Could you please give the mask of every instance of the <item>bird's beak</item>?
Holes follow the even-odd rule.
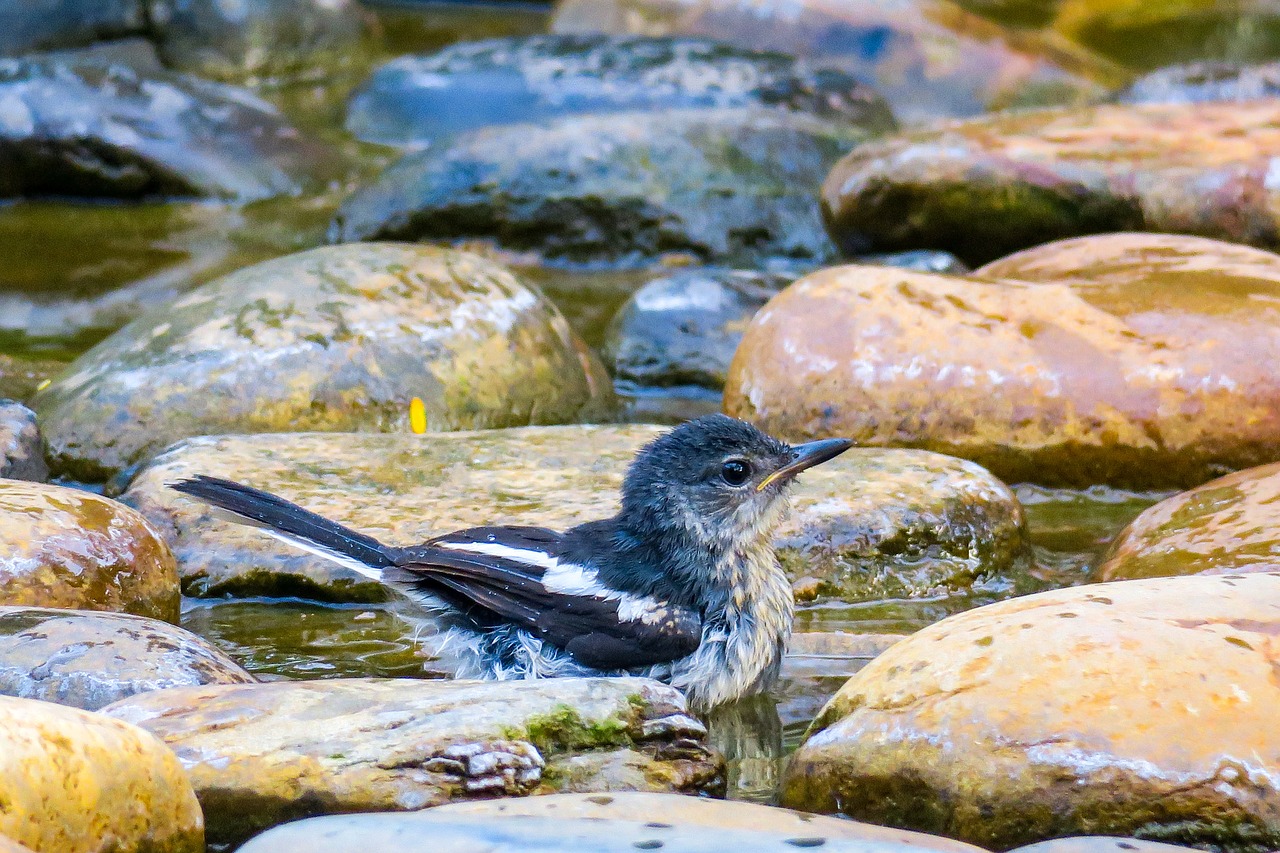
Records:
[[[762,491],[771,484],[779,480],[788,479],[807,469],[832,459],[844,452],[854,445],[853,440],[838,438],[815,441],[792,447],[790,461],[764,478],[757,487],[757,492]]]

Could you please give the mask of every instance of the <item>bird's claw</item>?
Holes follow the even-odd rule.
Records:
[[[491,793],[511,795],[524,795],[540,784],[545,762],[534,745],[526,741],[504,741],[457,743],[435,754],[424,766],[427,770],[455,778],[468,794]]]

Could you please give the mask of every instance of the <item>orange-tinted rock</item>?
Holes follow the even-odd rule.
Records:
[[[830,173],[822,193],[829,232],[848,253],[925,248],[949,250],[970,263],[987,261],[1023,248],[1059,238],[1112,231],[1139,230],[1196,234],[1266,247],[1280,246],[1280,181],[1270,176],[1280,172],[1280,99],[1242,103],[1115,106],[994,116],[899,136],[856,148]]]
[[[781,803],[802,810],[843,813],[858,820],[937,833],[998,850],[1059,836],[1083,833],[1129,835],[1231,851],[1275,849],[1280,840],[1280,730],[1275,725],[1275,709],[1280,701],[1280,573],[1239,576],[1176,578],[1085,586],[1014,599],[945,619],[892,647],[853,677],[827,705],[788,768]]]
[[[919,447],[974,459],[1005,480],[1084,486],[1100,482],[1146,487],[1193,486],[1229,471],[1280,459],[1280,329],[1280,257],[1258,250],[1194,238],[1136,234],[1099,237],[1052,244],[1005,259],[963,279],[854,266],[824,270],[803,279],[772,300],[750,325],[729,372],[725,410],[792,439],[847,434],[863,444]]]

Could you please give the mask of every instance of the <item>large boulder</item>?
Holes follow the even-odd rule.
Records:
[[[1083,486],[1102,483],[1150,488],[1189,487],[1228,471],[1280,459],[1280,384],[1270,366],[1280,354],[1280,257],[1254,249],[1195,238],[1120,234],[1046,245],[984,267],[969,280],[852,265],[828,269],[802,279],[770,302],[749,326],[731,368],[725,395],[725,410],[787,437],[847,435],[863,444],[914,446],[974,459],[1007,481]]]
[[[210,843],[235,844],[272,825],[306,816],[350,812],[415,810],[452,801],[503,794],[629,790],[712,792],[723,789],[723,760],[700,744],[706,730],[686,714],[683,698],[676,690],[641,678],[491,682],[355,679],[176,689],[133,697],[105,708],[103,714],[141,726],[165,740],[183,763],[203,806]]]
[[[153,736],[134,726],[96,714],[33,700],[0,697],[0,834],[42,853],[202,853],[205,849],[201,810],[186,774],[172,752]]]
[[[250,200],[300,192],[313,174],[323,173],[328,155],[287,123],[273,107],[244,90],[165,71],[140,72],[123,63],[29,58],[0,60],[0,196],[62,196],[137,200],[157,197],[190,196]]]
[[[1280,734],[1273,722],[1280,686],[1276,678],[1275,637],[1280,628],[1280,573],[1241,576],[1177,578],[1085,586],[1013,599],[945,619],[892,647],[851,679],[827,705],[791,762],[782,790],[782,804],[807,811],[843,813],[855,819],[943,834],[996,850],[1073,833],[1130,836],[1239,852],[1273,849],[1280,843]]]
[[[252,677],[225,654],[198,636],[167,623],[136,616],[46,608],[0,606],[0,695],[54,702],[92,711],[137,693],[176,687],[254,682]]]
[[[458,43],[433,54],[402,56],[383,65],[352,95],[345,126],[360,139],[392,145],[418,145],[452,134],[488,125],[538,121],[565,114],[618,112],[638,109],[658,111],[692,107],[778,107],[847,121],[875,133],[896,127],[890,110],[880,97],[847,74],[834,70],[810,70],[784,54],[746,50],[707,40],[636,37],[543,35]]]
[[[172,449],[139,473],[122,499],[153,521],[180,555],[185,592],[199,596],[280,594],[340,600],[377,600],[386,596],[385,587],[249,528],[215,519],[209,507],[173,491],[166,484],[198,474],[221,476],[263,488],[392,543],[411,544],[456,529],[489,523],[534,524],[561,529],[615,512],[623,473],[641,446],[661,433],[654,427],[588,427],[576,426],[416,436],[306,435],[197,438]],[[1006,486],[975,465],[930,453],[856,449],[802,476],[794,490],[793,512],[775,538],[782,564],[794,577],[816,579],[823,594],[848,600],[927,595],[965,589],[1008,573],[1025,546],[1021,508]]]
[[[127,506],[91,493],[63,487],[12,480],[0,480],[0,604],[124,612],[176,623],[179,612],[179,592],[177,568],[171,550],[142,517]]]
[[[43,452],[35,414],[29,409],[16,401],[0,399],[0,479],[13,479],[42,481],[47,477],[48,471],[43,456]]]
[[[320,248],[255,265],[227,275],[141,317],[82,356],[35,399],[51,463],[58,470],[87,481],[101,481],[139,463],[183,437],[224,432],[277,432],[287,430],[408,430],[410,400],[424,399],[427,423],[431,429],[459,429],[562,422],[605,414],[612,399],[606,374],[552,305],[499,264],[455,250],[395,245],[350,245]]]
[[[104,39],[140,34],[144,30],[147,20],[143,0],[10,0],[0,5],[0,54],[13,55],[48,49],[78,47]]]
[[[902,135],[856,148],[830,173],[823,190],[823,207],[830,233],[847,253],[923,248],[943,248],[974,264],[1050,240],[1100,232],[1138,230],[1195,234],[1266,247],[1280,246],[1279,183],[1269,177],[1273,153],[1280,148],[1280,98],[1242,103],[1115,105],[1068,111],[1041,111],[990,117]]]
[[[400,160],[341,204],[329,234],[334,241],[487,238],[508,249],[533,252],[557,261],[630,262],[678,252],[708,261],[754,264],[771,256],[818,262],[833,256],[834,248],[822,229],[814,189],[842,154],[869,135],[856,125],[795,113],[754,108],[697,108],[662,112],[660,120],[650,111],[565,116],[538,123],[497,126],[463,133]]]

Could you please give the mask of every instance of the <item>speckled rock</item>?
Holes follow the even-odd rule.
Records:
[[[204,853],[202,812],[178,759],[154,737],[131,725],[88,712],[32,700],[0,697],[0,816],[0,834],[42,853]]]
[[[319,80],[344,68],[361,52],[366,23],[360,4],[353,0],[151,0],[151,27],[165,64],[206,77],[236,81]]]
[[[795,2],[768,0],[746,4],[730,0],[567,0],[558,4],[551,24],[554,32],[703,36],[747,48],[775,50],[843,69],[883,93],[899,117],[912,123],[942,116],[971,115],[1002,107],[1070,103],[1095,96],[1101,89],[1088,78],[1112,79],[1112,72],[1085,52],[1045,39],[1033,31],[1008,29],[950,3],[931,0],[802,0]]]
[[[1121,838],[1110,836],[1079,836],[1077,837],[1055,839],[1017,848],[1009,853],[1189,853],[1193,848],[1134,838]]]
[[[1144,230],[1194,234],[1267,247],[1280,246],[1279,183],[1266,177],[1275,170],[1273,156],[1280,148],[1280,98],[1245,103],[1116,105],[1069,111],[1041,111],[991,117],[898,136],[856,148],[832,171],[823,188],[823,208],[831,235],[849,253],[929,247],[951,251],[969,263],[980,263],[1054,239],[1110,231]]]
[[[453,429],[563,422],[603,414],[612,400],[605,371],[576,337],[556,308],[502,266],[467,253],[429,247],[352,245],[316,249],[241,269],[146,314],[86,353],[35,399],[52,467],[85,481],[105,480],[187,436],[224,432],[252,433],[291,430],[407,430],[411,398],[423,398],[430,429]]]
[[[1280,257],[1258,250],[1195,238],[1120,234],[1049,244],[978,270],[970,280],[853,266],[823,270],[792,285],[761,311],[748,329],[732,365],[725,394],[726,411],[793,439],[846,434],[863,444],[915,446],[974,459],[1005,480],[1079,486],[1103,483],[1149,488],[1190,487],[1228,471],[1280,458],[1280,383],[1269,365],[1280,356]]]
[[[655,116],[649,111],[565,116],[539,123],[507,125],[462,133],[426,150],[408,155],[342,203],[329,233],[333,241],[485,238],[506,249],[535,252],[552,261],[629,262],[670,253],[683,253],[707,261],[756,265],[762,258],[779,257],[815,261],[832,257],[834,249],[822,228],[813,189],[841,156],[868,134],[852,124],[777,110],[724,108],[672,110],[661,114],[662,133],[655,133]]]
[[[93,494],[63,487],[0,479],[0,604],[123,612],[176,622],[179,608],[178,576],[173,554],[148,523],[129,507]]]
[[[0,695],[53,702],[92,711],[138,693],[169,688],[210,684],[252,683],[254,679],[224,653],[194,634],[163,622],[129,615],[27,607],[0,607]]]
[[[380,67],[353,95],[347,111],[347,128],[360,139],[392,145],[420,144],[486,125],[538,121],[565,114],[604,113],[639,109],[660,111],[691,107],[777,107],[839,119],[879,133],[896,127],[885,101],[850,75],[834,70],[809,70],[785,54],[751,51],[701,39],[559,35],[534,36],[458,43],[433,54],[399,57]]]
[[[807,811],[841,812],[855,819],[943,834],[995,850],[1074,833],[1114,834],[1235,851],[1268,851],[1280,843],[1280,736],[1271,720],[1280,695],[1275,637],[1280,630],[1280,573],[1243,576],[1161,579],[1079,587],[1013,599],[945,619],[892,647],[852,678],[826,706],[789,766],[782,790],[782,804]]]
[[[16,401],[0,399],[0,478],[36,481],[43,481],[49,474],[45,463],[35,413]]]
[[[268,490],[390,542],[409,544],[462,527],[498,522],[544,525],[561,529],[615,512],[623,473],[638,449],[661,432],[655,427],[585,427],[579,426],[413,436],[305,435],[199,438],[174,448],[138,474],[123,499],[153,521],[179,554],[186,593],[199,596],[281,594],[344,600],[381,599],[386,590],[345,569],[298,551],[253,529],[216,520],[207,507],[166,487],[167,483],[200,473],[240,480]],[[968,587],[1006,572],[1024,548],[1022,509],[1004,485],[973,464],[928,453],[855,449],[801,477],[793,492],[793,513],[775,538],[781,560],[793,577],[818,577],[823,594],[848,599],[920,595]]]
[[[108,707],[102,713],[140,725],[169,743],[185,766],[203,806],[211,843],[237,843],[276,823],[312,815],[359,811],[404,811],[496,793],[512,796],[559,791],[635,790],[713,792],[723,787],[723,761],[699,744],[705,731],[685,714],[684,700],[676,690],[647,680],[626,678],[496,682],[355,679],[178,689],[137,696]]]
[[[300,192],[312,174],[323,172],[324,150],[301,137],[273,107],[244,90],[165,71],[140,72],[124,64],[28,58],[0,61],[0,196],[64,196],[132,199],[178,196],[218,197],[248,200]]]
[[[1242,102],[1280,96],[1280,62],[1248,66],[1226,62],[1200,62],[1160,69],[1136,80],[1116,97],[1120,102],[1135,104],[1160,103],[1194,103],[1219,101]]]

